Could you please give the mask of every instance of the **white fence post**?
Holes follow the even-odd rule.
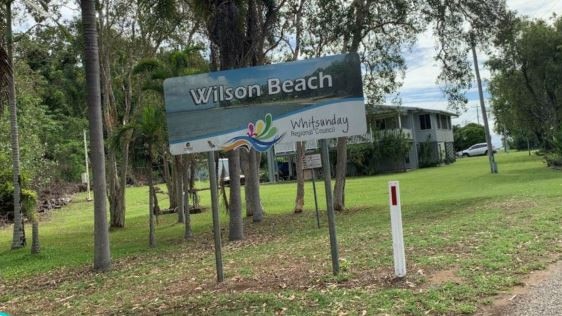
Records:
[[[402,220],[400,198],[399,181],[389,181],[389,199],[391,219],[393,249],[395,273],[396,277],[404,277],[406,274],[406,268],[405,251],[403,237]]]

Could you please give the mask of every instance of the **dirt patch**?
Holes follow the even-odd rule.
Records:
[[[463,279],[457,275],[457,273],[459,271],[459,267],[454,267],[449,269],[445,270],[438,271],[429,276],[428,281],[428,285],[440,285],[444,283],[449,282],[457,283],[459,284],[463,282]]]

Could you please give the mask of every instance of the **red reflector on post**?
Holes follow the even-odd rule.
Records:
[[[393,206],[397,206],[397,197],[396,186],[391,186],[391,203]]]

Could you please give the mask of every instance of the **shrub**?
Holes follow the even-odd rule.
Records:
[[[433,167],[437,166],[441,163],[437,155],[437,150],[434,148],[436,144],[435,142],[431,142],[429,136],[426,141],[418,144],[419,166],[421,168]]]
[[[13,217],[13,210],[14,206],[13,201],[14,188],[11,169],[0,170],[0,216],[7,216],[11,220]],[[34,216],[37,204],[37,193],[25,186],[27,182],[25,180],[21,182],[23,185],[21,193],[21,202],[23,214],[29,218]]]
[[[549,154],[545,154],[544,157],[546,163],[548,167],[562,168],[562,157],[560,154],[556,153],[547,153]]]

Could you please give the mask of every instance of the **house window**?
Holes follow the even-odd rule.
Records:
[[[447,116],[443,115],[440,115],[441,124],[441,128],[444,129],[449,129]]]
[[[420,122],[420,129],[422,130],[431,129],[431,125],[430,114],[424,114],[419,116]]]

